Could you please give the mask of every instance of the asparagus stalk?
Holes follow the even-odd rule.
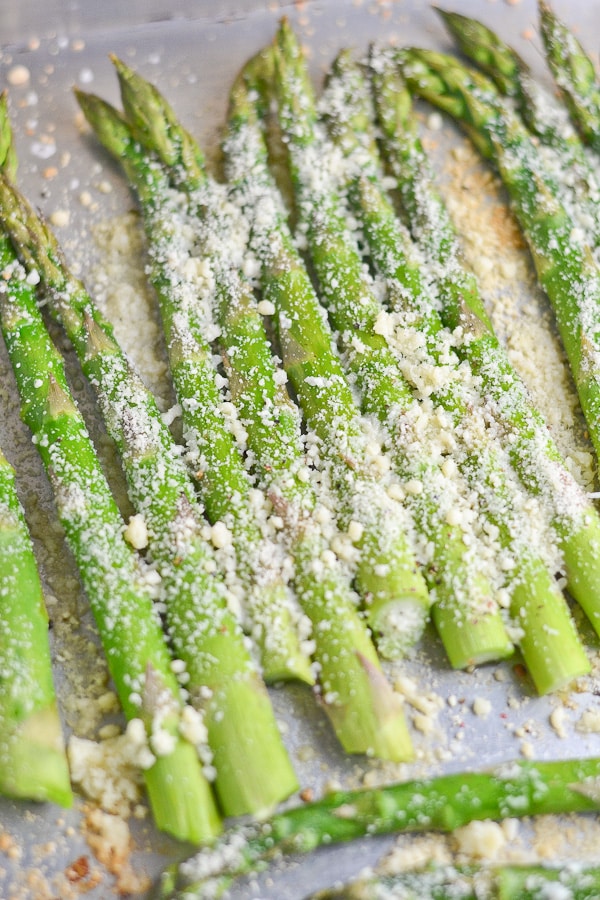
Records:
[[[191,703],[202,713],[216,771],[215,788],[225,814],[263,813],[296,789],[297,782],[281,739],[268,695],[249,653],[239,623],[229,609],[224,583],[213,574],[217,564],[203,533],[206,524],[186,468],[155,402],[115,339],[111,326],[94,304],[82,283],[69,272],[53,234],[36,216],[23,197],[0,182],[0,218],[26,264],[37,271],[49,311],[62,324],[95,391],[106,426],[117,445],[126,474],[130,498],[137,512],[144,516],[148,533],[148,549],[159,573],[168,626],[174,650],[186,666]]]
[[[429,258],[436,261],[436,281],[441,297],[443,322],[451,329],[462,328],[465,337],[458,349],[482,381],[482,387],[507,433],[512,462],[525,486],[541,495],[549,505],[566,571],[569,591],[582,607],[597,632],[600,626],[597,595],[600,572],[600,520],[592,503],[568,471],[540,413],[534,406],[528,393],[496,336],[473,277],[461,264],[455,233],[444,204],[434,187],[429,165],[418,139],[409,96],[403,82],[394,77],[394,64],[388,65],[381,56],[375,67],[381,70],[381,78],[375,73],[375,94],[387,155],[401,189],[404,206],[415,225],[415,234]],[[568,266],[578,249],[570,245],[566,258]],[[528,148],[527,138],[515,123],[512,127]],[[540,240],[537,262],[543,266],[543,247]],[[514,204],[519,203],[516,185],[511,193]],[[469,88],[467,102],[477,102]],[[459,74],[466,88],[469,77]],[[453,112],[458,113],[461,104],[459,99]],[[585,342],[582,346],[582,356],[587,352]],[[560,317],[568,318],[566,309]]]
[[[246,114],[252,115],[252,131],[247,133],[248,143],[230,140],[226,151],[229,176],[238,187],[240,199],[252,222],[251,245],[261,262],[264,296],[276,312],[275,323],[286,372],[301,402],[305,418],[313,433],[311,445],[339,502],[338,519],[341,529],[351,534],[359,553],[355,573],[356,588],[366,601],[367,615],[382,654],[394,657],[404,652],[420,634],[429,604],[426,588],[403,533],[409,524],[381,480],[381,468],[370,464],[369,454],[379,446],[367,439],[351,390],[333,345],[333,338],[307,272],[291,237],[274,183],[267,166],[264,139],[255,111],[246,106]],[[237,88],[241,90],[245,77],[253,87],[264,65],[273,65],[269,54],[257,57],[238,80]],[[385,463],[385,459],[376,455],[374,463]],[[242,103],[241,92],[234,102]]]
[[[396,697],[381,671],[374,647],[359,613],[348,579],[328,548],[329,542],[320,523],[331,514],[320,502],[310,481],[305,476],[298,410],[292,407],[288,393],[279,401],[281,394],[263,324],[254,301],[240,284],[240,290],[231,292],[222,305],[220,318],[228,361],[239,389],[237,399],[244,418],[248,423],[249,443],[264,474],[267,489],[285,515],[291,534],[291,551],[296,560],[295,585],[303,607],[311,617],[321,686],[328,712],[327,696],[334,698],[330,713],[345,749],[364,750],[376,756],[399,760],[412,755],[411,746]],[[245,160],[233,159],[242,147],[261,147],[256,142],[258,124],[243,74],[236,82],[231,93],[228,126],[224,147],[227,168],[242,166],[246,171]],[[249,188],[248,175],[240,186],[243,196]],[[256,382],[256,371],[261,373],[259,392],[252,388]],[[324,561],[317,568],[314,560]]]
[[[233,543],[236,575],[244,590],[243,603],[250,621],[250,632],[259,645],[264,677],[270,682],[293,678],[312,684],[313,678],[309,660],[299,639],[293,602],[287,585],[286,563],[280,547],[273,540],[262,495],[254,490],[233,434],[227,426],[223,413],[224,399],[213,363],[213,351],[207,337],[216,330],[197,307],[196,296],[200,286],[188,280],[181,270],[190,265],[197,268],[197,260],[189,259],[188,233],[181,220],[182,214],[169,195],[166,178],[156,166],[149,165],[131,137],[130,128],[117,111],[98,98],[77,91],[78,101],[104,146],[124,164],[129,180],[135,185],[142,204],[151,260],[151,278],[157,293],[175,390],[182,409],[184,432],[189,451],[188,458],[210,520],[224,523]]]
[[[0,685],[0,793],[15,797],[55,802],[68,808],[73,801],[59,715],[54,689],[48,631],[48,620],[38,570],[24,513],[17,494],[15,472],[0,450]]]
[[[575,36],[556,15],[549,4],[542,0],[538,0],[541,34],[546,54],[546,59],[562,97],[574,123],[582,136],[583,140],[596,150],[600,149],[600,87],[594,65]]]
[[[236,384],[235,399],[248,431],[248,443],[264,476],[265,488],[286,524],[291,552],[295,561],[294,585],[302,607],[311,620],[322,703],[345,750],[398,761],[412,757],[412,749],[399,698],[394,692],[381,669],[374,646],[359,612],[348,580],[330,548],[320,522],[331,515],[328,508],[319,504],[310,483],[301,476],[305,471],[299,439],[295,414],[286,429],[286,413],[290,398],[277,402],[270,350],[254,299],[245,291],[228,291],[227,308],[222,311],[222,336],[231,374],[231,381]]]
[[[202,772],[195,746],[180,734],[187,716],[152,596],[136,556],[123,539],[123,521],[108,486],[83,421],[67,386],[62,359],[52,344],[38,311],[33,281],[18,264],[7,237],[0,238],[0,262],[5,279],[0,297],[0,322],[20,394],[22,417],[30,429],[56,496],[58,512],[90,603],[115,686],[127,719],[141,720],[148,740],[140,759],[157,827],[181,839],[197,843],[213,840],[220,827],[211,789]]]
[[[407,463],[406,444],[407,424],[416,405],[411,388],[401,374],[397,360],[378,328],[382,307],[365,275],[360,255],[347,234],[334,188],[315,186],[309,169],[316,164],[314,154],[323,155],[323,144],[318,141],[314,126],[316,116],[310,83],[295,38],[285,22],[278,33],[277,82],[281,120],[290,151],[292,171],[302,216],[306,223],[310,252],[330,318],[345,352],[347,364],[360,390],[364,412],[377,417],[390,434],[395,462],[407,485],[407,501],[419,530],[434,546],[432,566],[425,573],[435,597],[433,616],[452,665],[461,667],[509,655],[511,646],[489,584],[482,570],[477,571],[459,528],[439,515],[440,498],[449,491],[441,469],[422,461],[429,451],[420,447],[415,464]],[[461,502],[457,495],[452,497],[453,504]]]
[[[305,417],[319,436],[334,472],[334,481],[345,497],[339,520],[342,529],[346,530],[353,521],[362,533],[357,542],[360,553],[356,570],[356,584],[361,595],[367,598],[369,623],[379,639],[379,647],[382,652],[397,655],[420,634],[428,601],[425,587],[398,527],[396,507],[375,485],[373,478],[367,475],[365,461],[358,461],[357,450],[366,443],[353,398],[331,346],[331,337],[327,332],[320,335],[297,334],[296,311],[301,292],[297,287],[289,296],[290,279],[297,281],[297,272],[303,281],[302,290],[313,296],[310,281],[295,251],[282,247],[279,239],[268,255],[268,265],[262,260],[267,281],[266,294],[277,310],[279,323],[296,330],[281,340],[284,366],[295,390],[300,393]],[[307,349],[299,354],[299,340],[307,340]],[[302,365],[302,355],[310,362],[305,371]],[[144,131],[144,116],[138,124],[140,134]],[[277,237],[277,229],[271,229],[273,237]],[[289,271],[290,258],[295,271]],[[347,428],[343,438],[340,429]],[[316,321],[323,321],[318,312]],[[368,491],[368,505],[364,502]],[[338,444],[343,439],[343,450]]]
[[[343,885],[319,891],[305,900],[417,900],[422,897],[431,900],[475,900],[484,896],[489,900],[544,900],[555,895],[570,900],[591,900],[598,895],[600,887],[600,868],[585,868],[576,863],[559,868],[538,864],[532,865],[476,866],[457,866],[450,865],[430,866],[424,869],[391,875],[376,875]]]
[[[537,82],[527,65],[514,50],[483,24],[469,17],[437,9],[439,13],[462,53],[471,60],[492,79],[501,93],[515,98],[520,115],[531,132],[541,139],[545,162],[555,174],[553,181],[571,215],[581,223],[594,247],[600,243],[600,190],[596,175],[585,152],[580,137],[571,125],[567,108]]]
[[[72,796],[60,718],[53,683],[51,654],[48,636],[48,620],[39,573],[24,512],[19,500],[14,470],[0,449],[0,630],[0,666],[2,689],[0,696],[0,793],[36,800],[48,800],[69,808]],[[10,129],[0,129],[0,160],[5,171],[13,176],[18,166]],[[7,93],[0,94],[0,116],[7,117],[8,102]]]
[[[448,413],[458,444],[452,456],[479,498],[480,515],[496,528],[499,542],[511,565],[506,575],[512,617],[523,631],[518,643],[539,693],[558,689],[589,670],[589,663],[577,634],[566,603],[553,577],[558,562],[543,544],[548,538],[541,509],[530,512],[531,500],[516,482],[516,477],[496,435],[487,422],[488,407],[468,366],[460,365],[455,353],[447,351],[453,337],[445,330],[433,299],[421,276],[410,237],[398,220],[382,186],[378,156],[374,141],[366,141],[372,129],[368,88],[364,76],[347,52],[342,52],[334,63],[322,104],[332,136],[343,149],[348,165],[348,191],[352,206],[359,218],[376,269],[386,278],[388,300],[403,324],[403,334],[424,336],[426,352],[420,351],[417,366],[451,367],[451,378],[434,389],[430,399]],[[398,348],[399,360],[406,343],[406,336]]]
[[[417,50],[405,52],[403,69],[410,86],[417,92],[467,125],[470,133],[482,134],[491,160],[497,167],[532,254],[539,280],[550,299],[593,443],[598,454],[600,447],[600,376],[597,363],[599,333],[598,316],[600,293],[600,275],[587,246],[577,240],[574,224],[546,177],[541,158],[527,132],[503,102],[489,81],[478,73],[469,70],[450,57],[430,51]]]
[[[316,520],[317,499],[307,478],[297,412],[278,378],[261,318],[248,286],[216,256],[220,233],[234,227],[214,184],[204,196],[202,217],[189,219],[199,232],[205,232],[212,251],[213,270],[217,273],[217,289],[197,301],[215,307],[230,377],[231,393],[248,434],[248,444],[264,487],[283,519],[295,565],[294,584],[302,606],[312,623],[322,702],[346,751],[363,752],[394,759],[404,759],[412,753],[399,703],[381,671],[375,652],[359,614],[347,580],[328,552],[325,539]],[[127,69],[127,80],[139,117],[146,114],[150,103],[154,102],[153,119],[156,131],[159,118],[173,129],[174,116],[167,106],[162,116],[157,107],[157,91]],[[144,165],[136,164],[130,143],[126,151],[129,167],[136,166],[138,181],[149,184]],[[182,186],[190,191],[192,203],[196,203],[194,171],[190,171]],[[178,160],[170,171],[173,178],[182,178],[186,161]]]
[[[491,771],[458,773],[422,780],[416,780],[368,790],[335,792],[317,801],[279,813],[261,825],[232,828],[212,847],[165,871],[157,896],[163,900],[221,896],[238,876],[264,870],[269,864],[283,857],[307,853],[321,846],[345,842],[364,836],[402,832],[451,831],[474,820],[589,811],[599,808],[597,782],[600,771],[600,759],[583,759],[546,762],[518,761],[506,763]]]

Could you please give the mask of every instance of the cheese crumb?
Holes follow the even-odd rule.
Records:
[[[30,71],[25,65],[15,65],[8,71],[7,79],[9,84],[14,87],[26,85],[30,79]]]
[[[136,514],[129,517],[129,522],[124,531],[124,536],[128,543],[135,549],[140,550],[146,548],[148,544],[148,533],[146,523],[142,514]]]
[[[487,698],[478,697],[474,699],[472,706],[473,712],[478,716],[484,718],[488,716],[492,708],[491,703]]]
[[[58,209],[53,212],[50,216],[50,221],[53,226],[58,227],[67,227],[70,222],[70,214],[69,210],[65,209]]]
[[[232,537],[230,532],[226,525],[221,521],[216,521],[211,528],[211,542],[216,549],[223,549],[231,544]]]
[[[506,845],[506,836],[500,824],[489,820],[472,822],[456,830],[454,836],[458,851],[472,858],[487,859],[491,860],[497,857],[498,853]]]

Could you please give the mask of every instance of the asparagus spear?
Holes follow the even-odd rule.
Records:
[[[486,78],[465,68],[452,58],[426,50],[404,52],[402,67],[409,84],[415,91],[466,123],[469,133],[482,134],[491,159],[498,168],[531,251],[539,279],[551,301],[593,443],[597,452],[600,445],[599,421],[600,409],[600,375],[597,364],[598,324],[598,300],[600,296],[600,276],[587,246],[578,241],[570,218],[546,179],[541,160],[528,134],[508,109]]]
[[[549,540],[541,508],[530,512],[530,500],[518,484],[509,462],[487,420],[488,408],[469,367],[459,366],[457,357],[447,351],[453,337],[444,329],[434,301],[420,273],[410,237],[398,220],[382,186],[376,146],[367,140],[372,128],[367,85],[358,67],[344,50],[334,63],[322,103],[329,130],[345,154],[348,166],[348,192],[354,210],[359,217],[375,267],[386,279],[389,303],[400,315],[404,335],[423,334],[426,352],[420,351],[418,365],[452,367],[452,379],[434,389],[431,399],[448,413],[458,441],[453,457],[480,499],[480,514],[497,528],[499,544],[508,555],[511,565],[506,575],[511,614],[524,633],[518,643],[539,693],[554,690],[589,670],[589,663],[578,637],[566,603],[555,582],[554,573],[558,562],[542,543]],[[398,349],[398,359],[406,348],[401,343]]]
[[[172,647],[185,664],[192,703],[203,715],[216,772],[215,788],[225,814],[262,813],[290,794],[298,785],[280,736],[268,695],[249,653],[239,623],[229,609],[223,582],[213,574],[217,564],[203,533],[206,524],[186,468],[156,404],[115,339],[112,328],[90,298],[83,284],[70,273],[54,236],[35,215],[23,197],[5,183],[0,183],[0,219],[26,264],[37,271],[49,311],[62,324],[95,391],[105,423],[120,452],[134,509],[144,517],[148,532],[148,549],[159,573]]]
[[[157,827],[185,840],[197,843],[213,839],[219,829],[219,819],[209,785],[203,774],[195,746],[179,734],[185,724],[186,713],[153,600],[136,556],[123,539],[123,522],[102,471],[81,416],[69,392],[62,360],[50,340],[38,310],[34,288],[35,276],[27,277],[5,236],[0,239],[0,264],[5,277],[0,298],[0,322],[21,398],[22,417],[30,429],[53,488],[60,517],[96,621],[112,677],[126,717],[142,721],[148,740],[140,759]]]
[[[238,386],[237,399],[248,426],[250,446],[263,470],[267,489],[283,510],[291,531],[291,550],[296,560],[296,588],[302,604],[312,620],[321,686],[326,702],[329,693],[334,699],[331,717],[346,749],[364,749],[376,756],[400,760],[413,754],[396,698],[380,668],[375,650],[358,612],[348,579],[328,548],[329,542],[320,522],[330,514],[319,501],[312,485],[303,475],[303,448],[300,442],[300,423],[297,408],[290,414],[289,394],[278,402],[278,383],[264,328],[255,303],[241,284],[239,292],[230,293],[220,311],[226,351],[231,369]],[[231,167],[237,148],[254,144],[251,125],[256,114],[248,95],[248,89],[243,75],[236,81],[230,96],[229,126],[224,145],[227,167]],[[261,371],[259,394],[251,389],[256,371]],[[241,188],[243,194],[249,187],[246,177]],[[315,559],[326,562],[315,568]]]
[[[450,329],[462,328],[466,338],[457,349],[482,379],[482,386],[507,432],[511,459],[525,486],[543,496],[549,505],[565,564],[569,590],[598,630],[597,594],[600,535],[598,515],[593,505],[568,471],[540,413],[536,410],[526,389],[493,331],[474,278],[461,263],[455,233],[447,211],[435,187],[429,164],[418,138],[409,95],[392,59],[378,54],[373,70],[376,101],[386,154],[399,185],[404,206],[414,226],[414,233],[428,258],[435,261],[434,272],[442,304],[441,313],[445,323]]]
[[[252,115],[252,131],[248,133],[248,143],[229,141],[227,160],[230,178],[238,185],[240,199],[252,222],[251,246],[261,262],[264,297],[272,303],[284,367],[299,399],[310,431],[310,449],[318,459],[322,473],[338,499],[338,522],[342,530],[352,533],[359,553],[355,573],[356,588],[365,600],[369,623],[377,638],[380,653],[390,656],[402,654],[421,632],[429,600],[421,573],[417,570],[408,538],[412,525],[391,495],[396,485],[387,486],[383,475],[387,460],[379,454],[379,443],[365,432],[366,421],[359,416],[354,397],[334,347],[334,339],[286,223],[280,199],[267,166],[264,139],[255,111],[246,106],[246,112]],[[258,85],[274,62],[269,51],[251,61],[238,81],[240,87],[246,77],[256,99]]]
[[[551,896],[562,897],[569,900],[594,900],[600,889],[600,868],[585,868],[578,864],[567,865],[560,868],[538,864],[532,865],[474,866],[433,865],[421,870],[406,872],[395,875],[376,875],[343,885],[318,892],[305,900],[422,900],[475,900],[484,896],[488,900],[547,900]]]
[[[272,861],[364,836],[401,832],[450,831],[475,820],[588,811],[598,809],[597,779],[600,772],[600,759],[583,759],[546,762],[514,761],[487,772],[456,773],[423,780],[416,780],[368,790],[335,792],[315,802],[280,813],[261,825],[230,829],[216,844],[177,866],[165,870],[157,896],[162,899],[220,897],[237,877],[264,870]]]
[[[400,372],[397,360],[378,328],[382,307],[364,273],[362,261],[346,230],[335,192],[325,178],[323,188],[312,179],[310,172],[325,151],[313,128],[316,116],[309,79],[301,58],[301,52],[286,22],[279,28],[276,83],[280,106],[280,116],[290,151],[292,172],[302,217],[306,223],[310,252],[330,318],[346,355],[346,362],[360,390],[364,412],[377,417],[390,434],[395,462],[407,485],[407,499],[418,529],[434,546],[432,565],[425,573],[437,599],[433,608],[434,620],[452,664],[458,668],[508,655],[511,647],[489,584],[482,571],[478,570],[457,526],[440,517],[438,506],[442,497],[458,504],[459,496],[452,494],[440,468],[427,461],[428,449],[421,446],[412,461],[407,452],[406,432],[416,405],[412,391]]]
[[[175,389],[181,408],[189,461],[211,522],[226,523],[225,539],[231,534],[234,551],[232,562],[244,590],[243,603],[250,621],[250,631],[260,647],[264,678],[270,682],[290,678],[313,683],[310,663],[298,636],[294,606],[286,581],[286,563],[280,548],[272,537],[264,498],[253,487],[234,437],[227,425],[222,411],[225,399],[220,387],[221,376],[214,370],[212,349],[207,336],[217,332],[197,306],[196,297],[200,284],[189,280],[181,270],[190,265],[198,271],[197,261],[189,258],[189,227],[184,227],[181,209],[175,209],[168,195],[166,178],[157,167],[150,166],[132,141],[129,127],[118,112],[98,98],[77,91],[78,102],[106,148],[124,163],[129,180],[135,185],[142,204],[151,259],[151,278],[157,293]]]
[[[585,141],[597,151],[600,147],[600,87],[594,65],[573,33],[558,18],[548,3],[538,0],[541,34],[548,64],[573,121]]]
[[[317,418],[322,435],[326,431],[325,448],[334,433],[336,442],[340,436],[338,425],[344,422],[350,423],[350,439],[343,450],[330,442],[332,463],[337,473],[337,483],[346,498],[351,489],[352,495],[340,513],[341,528],[345,531],[352,521],[364,532],[358,540],[360,552],[356,575],[358,591],[368,598],[369,621],[376,635],[386,635],[384,643],[378,643],[382,652],[398,654],[421,631],[423,623],[423,607],[428,605],[426,590],[401,536],[393,534],[394,505],[375,486],[372,478],[365,478],[365,464],[357,459],[357,447],[366,443],[356,412],[353,399],[337,361],[331,352],[331,338],[311,336],[307,357],[323,368],[319,373],[306,371],[309,381],[301,377],[300,358],[293,348],[298,346],[298,334],[287,340],[288,353],[283,349],[284,363],[288,376],[297,391],[302,384],[303,408],[312,428],[318,431]],[[287,277],[284,266],[288,264],[280,248],[279,257],[270,271],[280,274],[281,298],[278,308],[280,321],[291,321],[281,304],[293,300],[297,306],[297,297],[287,297]],[[318,395],[318,403],[307,413],[307,406],[315,402],[307,394]],[[384,505],[388,515],[377,515],[377,502]],[[140,133],[146,128],[143,118],[138,124]],[[369,507],[365,504],[363,496],[369,490]],[[330,362],[325,364],[324,349]],[[338,392],[332,405],[333,391]],[[304,273],[305,284],[311,284]],[[293,252],[294,264],[298,256]],[[266,289],[272,291],[272,282]]]
[[[54,690],[48,631],[48,621],[40,580],[25,516],[17,495],[15,471],[0,450],[0,685],[0,793],[15,797],[55,802],[67,808],[73,802],[59,714]]]
[[[445,325],[453,331],[459,327],[465,336],[455,349],[481,379],[482,388],[506,432],[512,462],[526,488],[541,495],[548,506],[564,561],[568,589],[598,629],[598,600],[600,531],[598,514],[592,502],[578,485],[566,466],[541,414],[534,406],[526,388],[494,333],[475,279],[462,263],[456,235],[447,210],[435,185],[429,161],[420,142],[410,96],[392,55],[378,53],[373,59],[371,68],[375,99],[385,155],[402,197],[402,203],[424,256],[433,262],[432,269],[441,302],[440,313]]]
[[[398,700],[385,680],[365,627],[357,613],[355,601],[340,567],[326,554],[326,541],[315,518],[318,503],[306,475],[297,414],[277,375],[260,316],[247,285],[216,256],[220,233],[235,227],[220,197],[221,191],[215,184],[206,186],[203,196],[203,214],[199,220],[191,214],[189,226],[205,232],[212,251],[211,260],[218,277],[217,290],[200,294],[197,302],[216,307],[233,397],[248,434],[248,445],[267,492],[284,520],[295,565],[294,584],[303,608],[312,622],[321,694],[324,706],[346,751],[367,753],[402,760],[412,753]],[[145,115],[151,100],[157,106],[157,93],[152,87],[120,64],[135,102],[138,117]],[[122,151],[129,171],[135,169],[134,183],[150,184],[146,160],[137,153],[135,142],[123,142]],[[159,119],[174,128],[174,116],[167,106],[163,114],[155,107],[152,117],[156,131]],[[191,202],[196,204],[194,171],[190,171],[183,185],[192,193]],[[181,179],[186,160],[177,160],[170,174]],[[160,205],[160,192],[152,190],[154,206]]]
[[[553,184],[576,221],[581,223],[594,247],[600,243],[600,190],[597,179],[579,136],[572,127],[566,107],[537,82],[527,65],[514,50],[483,24],[466,16],[437,9],[462,53],[470,59],[493,80],[501,93],[515,98],[520,115],[531,132],[541,139],[545,162],[554,174]]]

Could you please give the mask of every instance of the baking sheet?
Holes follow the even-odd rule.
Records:
[[[112,51],[160,86],[186,125],[209,151],[215,150],[226,111],[227,92],[241,64],[273,37],[279,15],[286,13],[309,51],[312,73],[317,83],[338,48],[347,45],[363,51],[373,39],[450,49],[441,23],[426,3],[366,0],[282,3],[83,3],[26,3],[0,8],[0,85],[8,88],[20,162],[19,184],[32,202],[48,217],[61,224],[56,229],[70,263],[84,275],[103,262],[92,233],[95,226],[135,206],[119,171],[89,135],[83,134],[71,87],[76,84],[118,104],[117,82],[107,55]],[[402,678],[417,751],[416,763],[393,768],[342,755],[326,721],[307,690],[293,685],[271,692],[302,787],[317,796],[331,784],[359,784],[479,767],[530,753],[541,759],[599,754],[598,732],[576,730],[584,714],[600,716],[600,684],[594,674],[569,696],[537,698],[516,659],[465,673],[450,673],[434,636],[427,634],[414,658],[396,667],[391,676]],[[4,351],[0,348],[0,443],[17,469],[19,490],[33,532],[49,604],[58,692],[66,730],[95,735],[108,722],[121,723],[118,715],[99,717],[96,701],[107,689],[102,661],[73,563],[64,547],[48,486],[28,433],[19,420],[16,392]],[[89,845],[89,804],[80,796],[72,810],[0,800],[0,898],[88,897],[107,898],[118,895],[118,882],[97,859]],[[321,852],[255,884],[241,884],[231,896],[298,899],[335,879],[355,875],[392,844],[390,839]],[[450,8],[477,16],[496,29],[544,76],[535,27],[535,2],[455,0]],[[192,851],[154,831],[149,818],[130,818],[133,850],[128,864],[136,875],[154,879],[164,865]],[[83,408],[91,413],[92,430],[125,510],[124,488],[82,377],[67,350],[73,386]],[[556,11],[586,36],[599,33],[600,5],[555,2]],[[574,852],[567,829],[553,851],[556,858],[568,859]],[[167,381],[147,375],[165,407],[172,399]],[[593,661],[597,662],[597,641],[582,624]],[[145,347],[135,342],[128,348],[144,368]],[[551,724],[550,715],[560,706],[565,734]],[[517,839],[525,844],[533,837],[523,825]],[[457,141],[446,128],[443,141]],[[580,840],[577,853],[583,858],[586,849]]]

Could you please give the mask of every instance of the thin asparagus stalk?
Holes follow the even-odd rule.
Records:
[[[104,146],[124,163],[129,180],[136,186],[143,207],[152,267],[151,278],[156,289],[176,393],[181,407],[189,460],[210,521],[224,523],[233,543],[236,574],[244,589],[243,604],[248,616],[252,635],[259,645],[264,677],[269,682],[293,678],[309,683],[314,681],[308,657],[301,644],[296,627],[294,607],[286,581],[286,563],[281,550],[270,535],[264,500],[253,488],[234,437],[223,416],[224,398],[213,363],[213,352],[207,337],[216,330],[197,307],[196,296],[201,284],[189,280],[177,267],[189,265],[189,231],[181,221],[182,212],[174,207],[168,195],[166,178],[157,167],[150,166],[132,141],[129,127],[118,112],[98,98],[77,91],[78,102]]]
[[[553,524],[564,560],[569,591],[582,607],[597,632],[600,627],[598,588],[600,573],[600,519],[592,503],[567,469],[540,413],[534,406],[526,389],[494,332],[474,278],[461,263],[455,233],[447,211],[433,183],[430,167],[416,133],[416,122],[411,117],[411,101],[403,82],[394,77],[394,63],[390,67],[381,57],[374,69],[375,93],[387,157],[400,186],[404,206],[415,225],[415,235],[430,259],[435,260],[436,281],[442,302],[441,312],[446,326],[452,329],[462,328],[466,338],[457,349],[482,379],[482,387],[495,408],[495,414],[506,428],[512,462],[526,487],[541,494],[550,506]],[[567,255],[567,266],[579,251],[571,246]],[[540,243],[538,261],[541,266],[543,249]]]
[[[95,391],[107,429],[117,444],[127,479],[129,496],[138,514],[143,515],[147,527],[149,551],[161,578],[162,597],[173,648],[185,665],[192,704],[202,713],[216,772],[215,788],[225,814],[264,813],[295,790],[297,781],[280,736],[268,695],[245,643],[239,623],[228,607],[224,582],[215,576],[216,562],[203,533],[206,525],[189,474],[155,402],[115,339],[111,325],[94,304],[83,284],[70,273],[53,234],[36,216],[23,197],[0,182],[0,219],[27,266],[37,272],[49,312],[62,324]]]
[[[541,34],[549,67],[573,121],[585,141],[596,150],[600,149],[600,85],[594,65],[573,33],[558,18],[548,3],[538,0]]]
[[[545,900],[553,896],[560,897],[570,900],[594,900],[600,890],[600,868],[594,867],[588,868],[575,864],[559,867],[532,865],[474,866],[433,865],[424,869],[391,875],[376,875],[343,885],[323,890],[311,895],[305,900],[420,900],[474,900],[484,897],[488,900]]]
[[[190,222],[200,232],[205,232],[212,251],[213,270],[218,274],[216,291],[209,290],[204,298],[200,291],[198,301],[214,307],[221,329],[226,365],[230,371],[231,394],[248,434],[248,445],[266,491],[283,519],[295,564],[294,585],[302,606],[312,622],[321,696],[326,710],[346,751],[363,752],[394,759],[406,759],[412,752],[398,699],[384,678],[366,629],[357,612],[355,599],[339,566],[326,554],[327,544],[315,517],[318,502],[306,475],[298,414],[278,378],[260,314],[248,286],[216,256],[220,235],[235,227],[223,204],[219,187],[212,185],[202,199],[204,212],[199,220],[191,215]],[[127,80],[139,117],[147,113],[150,102],[154,102],[153,119],[156,132],[159,118],[174,130],[174,116],[167,106],[162,116],[157,106],[157,91],[128,69]],[[136,180],[149,185],[145,164],[136,163],[132,142],[125,149],[129,168],[136,167]],[[196,181],[192,170],[182,186],[191,192],[192,203],[199,202],[194,192]],[[176,160],[171,176],[182,179],[186,160]],[[228,240],[229,254],[235,249]],[[155,206],[161,202],[154,192]]]
[[[0,295],[0,322],[21,398],[22,417],[30,429],[52,486],[62,523],[96,621],[108,664],[126,718],[140,720],[148,738],[141,742],[140,759],[157,827],[183,840],[199,843],[212,840],[219,831],[220,823],[209,784],[204,777],[195,746],[179,734],[185,725],[186,712],[152,597],[136,556],[123,539],[123,522],[106,481],[83,420],[69,392],[62,360],[49,338],[37,307],[33,276],[27,279],[6,236],[0,240],[0,263],[5,277]]]
[[[315,802],[277,814],[261,826],[239,827],[229,830],[216,844],[184,862],[166,870],[156,897],[167,900],[221,896],[238,876],[264,870],[269,864],[284,857],[307,853],[321,846],[345,842],[364,836],[403,832],[450,831],[476,820],[588,811],[599,809],[597,784],[600,771],[600,759],[586,759],[545,762],[517,761],[507,763],[491,771],[458,773],[367,790],[335,792]]]
[[[54,688],[48,632],[48,621],[39,574],[24,513],[17,494],[15,472],[5,456],[0,452],[0,692],[0,793],[15,797],[55,802],[68,808],[73,801],[59,715]]]
[[[573,128],[566,107],[537,82],[527,65],[514,50],[483,24],[466,16],[437,9],[439,13],[462,53],[470,59],[493,80],[501,93],[515,98],[520,115],[531,132],[539,137],[545,148],[544,156],[546,165],[551,166],[555,176],[553,181],[571,215],[581,224],[594,247],[600,243],[600,190],[596,175],[584,150],[580,137]]]
[[[367,141],[372,131],[368,88],[361,71],[347,52],[340,53],[332,67],[322,105],[331,135],[342,148],[348,164],[348,193],[355,213],[359,217],[375,267],[387,279],[388,301],[403,321],[403,333],[424,335],[427,352],[419,351],[418,366],[451,366],[453,377],[432,390],[431,400],[448,412],[459,445],[452,456],[480,499],[480,515],[497,529],[499,545],[508,555],[511,565],[506,575],[511,614],[523,631],[518,643],[539,693],[557,689],[590,670],[589,664],[564,599],[553,578],[558,562],[542,543],[549,539],[541,509],[530,512],[531,501],[518,484],[509,462],[501,448],[497,435],[487,425],[487,406],[468,367],[458,365],[458,358],[447,350],[453,342],[449,333],[445,332],[435,302],[420,275],[411,238],[399,222],[382,186],[378,156],[374,141]],[[398,348],[399,361],[406,350],[406,336]]]
[[[429,450],[421,448],[415,466],[407,465],[405,454],[407,414],[415,405],[412,390],[401,374],[397,360],[378,328],[382,307],[363,271],[362,259],[348,236],[334,188],[315,186],[309,172],[316,160],[306,147],[323,156],[323,145],[318,142],[314,126],[316,116],[311,87],[298,45],[289,26],[285,23],[279,28],[276,79],[282,125],[290,150],[292,171],[302,216],[307,224],[307,235],[312,259],[331,321],[347,356],[347,362],[360,390],[364,412],[376,416],[391,435],[395,462],[409,487],[407,491],[408,503],[419,530],[434,546],[433,564],[428,573],[430,589],[436,592],[433,616],[452,665],[462,667],[509,655],[511,646],[489,584],[483,572],[475,569],[475,558],[469,554],[461,529],[439,516],[440,497],[448,494],[450,488],[440,468],[423,461]],[[458,496],[452,496],[452,503],[460,503]]]

